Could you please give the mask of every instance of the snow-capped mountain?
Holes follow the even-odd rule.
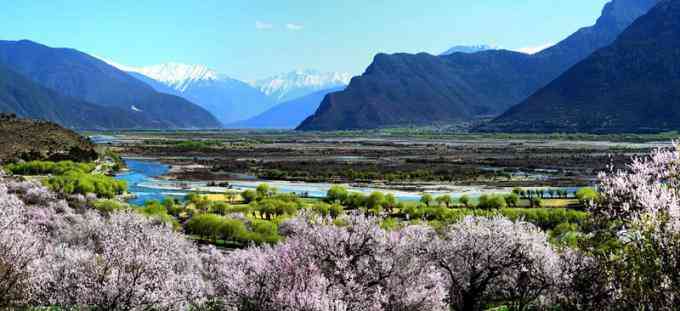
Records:
[[[268,78],[252,82],[250,83],[262,92],[280,103],[311,94],[318,91],[347,85],[353,76],[348,73],[326,72],[322,72],[315,70],[297,70],[287,73],[281,74]]]
[[[166,64],[162,64],[139,68],[138,72],[153,79],[161,82],[181,92],[184,92],[194,83],[202,81],[212,81],[220,79],[219,75],[214,71],[203,65],[190,65],[178,63],[168,63]]]
[[[259,114],[272,107],[276,103],[257,89],[246,83],[218,73],[204,65],[194,65],[171,62],[171,63],[139,67],[128,66],[105,60],[105,61],[150,86],[159,92],[180,96],[201,106],[217,117],[220,122],[227,124],[247,119]]]
[[[114,66],[123,71],[138,73],[162,83],[171,88],[179,92],[185,92],[195,83],[202,81],[213,81],[221,79],[229,79],[225,76],[221,77],[217,72],[203,65],[192,65],[172,62],[168,63],[141,67],[137,67],[122,65],[107,61],[109,64]]]
[[[445,52],[441,54],[441,56],[452,55],[450,54],[457,53],[465,53],[470,54],[488,50],[495,50],[500,49],[497,47],[484,44],[480,44],[482,45],[458,45],[451,48]]]

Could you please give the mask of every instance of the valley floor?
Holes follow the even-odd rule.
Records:
[[[519,135],[446,134],[411,132],[387,132],[305,133],[287,131],[175,131],[171,132],[139,132],[95,133],[99,135],[107,134],[115,150],[125,156],[155,159],[170,165],[170,171],[161,178],[168,180],[218,182],[227,180],[250,181],[262,180],[325,183],[342,183],[357,187],[370,187],[410,192],[445,191],[459,187],[482,187],[501,188],[524,187],[580,187],[594,184],[597,174],[611,164],[619,166],[629,161],[631,156],[647,153],[650,149],[669,144],[667,139],[655,142],[656,136],[641,136]]]

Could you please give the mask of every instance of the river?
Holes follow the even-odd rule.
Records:
[[[161,200],[167,196],[181,198],[187,194],[194,191],[213,193],[224,193],[227,188],[207,186],[207,182],[193,181],[164,180],[159,178],[169,172],[170,166],[154,160],[125,159],[129,171],[117,175],[116,179],[125,180],[128,184],[129,191],[137,197],[129,202],[138,205],[142,205],[148,200]],[[233,189],[240,191],[248,189],[255,189],[260,183],[266,183],[275,188],[282,193],[288,193],[305,194],[310,197],[323,198],[332,184],[324,183],[312,183],[281,181],[246,181],[236,180],[229,182]],[[498,193],[509,193],[511,188],[498,188],[478,186],[448,186],[453,191],[427,191],[434,196],[448,194],[455,198],[465,195],[474,198],[483,194]],[[393,194],[398,200],[407,201],[416,201],[420,200],[422,193],[365,187],[354,187],[345,184],[349,191],[362,193],[367,195],[376,191]],[[572,193],[576,191],[576,188],[563,188]]]

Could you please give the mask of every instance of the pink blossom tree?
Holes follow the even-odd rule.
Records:
[[[538,302],[539,298],[549,299],[559,273],[559,258],[549,245],[545,234],[536,227],[526,222],[513,222],[504,218],[485,218],[467,217],[462,221],[447,228],[442,238],[431,244],[429,250],[433,260],[445,275],[449,301],[454,310],[481,310],[487,302],[508,301],[513,309],[520,310]]]
[[[192,304],[201,304],[211,289],[202,275],[200,255],[197,248],[182,235],[163,224],[129,212],[101,215],[91,210],[75,211],[53,193],[36,183],[17,181],[0,175],[0,307],[25,306],[45,306],[54,305],[66,308],[91,308],[111,310],[170,309],[183,309]]]
[[[608,243],[607,251],[599,257],[601,265],[606,265],[616,278],[617,303],[632,309],[671,309],[680,303],[680,151],[677,143],[673,143],[672,148],[654,150],[649,156],[633,158],[631,163],[624,168],[617,170],[613,168],[599,175],[600,185],[600,198],[590,209],[598,225],[596,239],[601,244]]]
[[[441,276],[423,253],[423,245],[431,240],[434,234],[432,230],[423,228],[408,228],[393,232],[386,232],[379,227],[376,219],[359,216],[350,216],[347,226],[342,227],[326,224],[320,219],[304,222],[295,219],[294,232],[283,244],[272,247],[253,248],[224,255],[209,256],[214,263],[205,265],[211,267],[209,274],[215,276],[214,283],[216,292],[232,309],[245,310],[277,310],[289,308],[295,310],[447,310]]]
[[[36,300],[42,304],[79,307],[95,307],[100,309],[115,310],[146,309],[153,308],[178,309],[200,301],[208,288],[202,277],[200,267],[201,263],[197,249],[188,240],[165,225],[154,223],[140,215],[129,213],[114,213],[108,219],[97,214],[91,213],[86,215],[84,221],[74,225],[68,233],[63,233],[49,246],[44,260],[41,264],[42,270],[36,276],[34,282]]]
[[[23,305],[31,298],[31,280],[37,260],[39,259],[43,244],[34,229],[26,225],[25,204],[14,195],[9,194],[6,185],[0,184],[0,308],[10,308]]]

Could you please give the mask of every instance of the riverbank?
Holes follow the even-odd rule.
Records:
[[[261,184],[265,183],[276,189],[281,193],[293,193],[302,197],[319,198],[324,198],[330,188],[334,185],[340,185],[348,189],[348,191],[369,195],[374,192],[380,192],[394,195],[399,201],[419,201],[424,193],[434,196],[448,195],[455,199],[464,195],[473,198],[486,194],[509,194],[513,188],[505,187],[473,186],[436,185],[423,188],[423,191],[405,191],[398,189],[368,185],[297,182],[266,180],[223,180],[222,182],[230,186],[220,186],[210,185],[212,181],[194,181],[170,179],[164,178],[165,174],[171,171],[171,166],[154,159],[124,158],[129,171],[117,175],[117,179],[124,180],[128,183],[128,191],[136,196],[130,203],[141,205],[148,200],[162,200],[165,196],[176,197],[182,197],[193,192],[219,194],[229,192],[238,192],[255,189]],[[577,187],[567,187],[563,188],[552,188],[566,191],[571,194],[576,193]],[[523,188],[527,190],[542,189],[541,187]]]

